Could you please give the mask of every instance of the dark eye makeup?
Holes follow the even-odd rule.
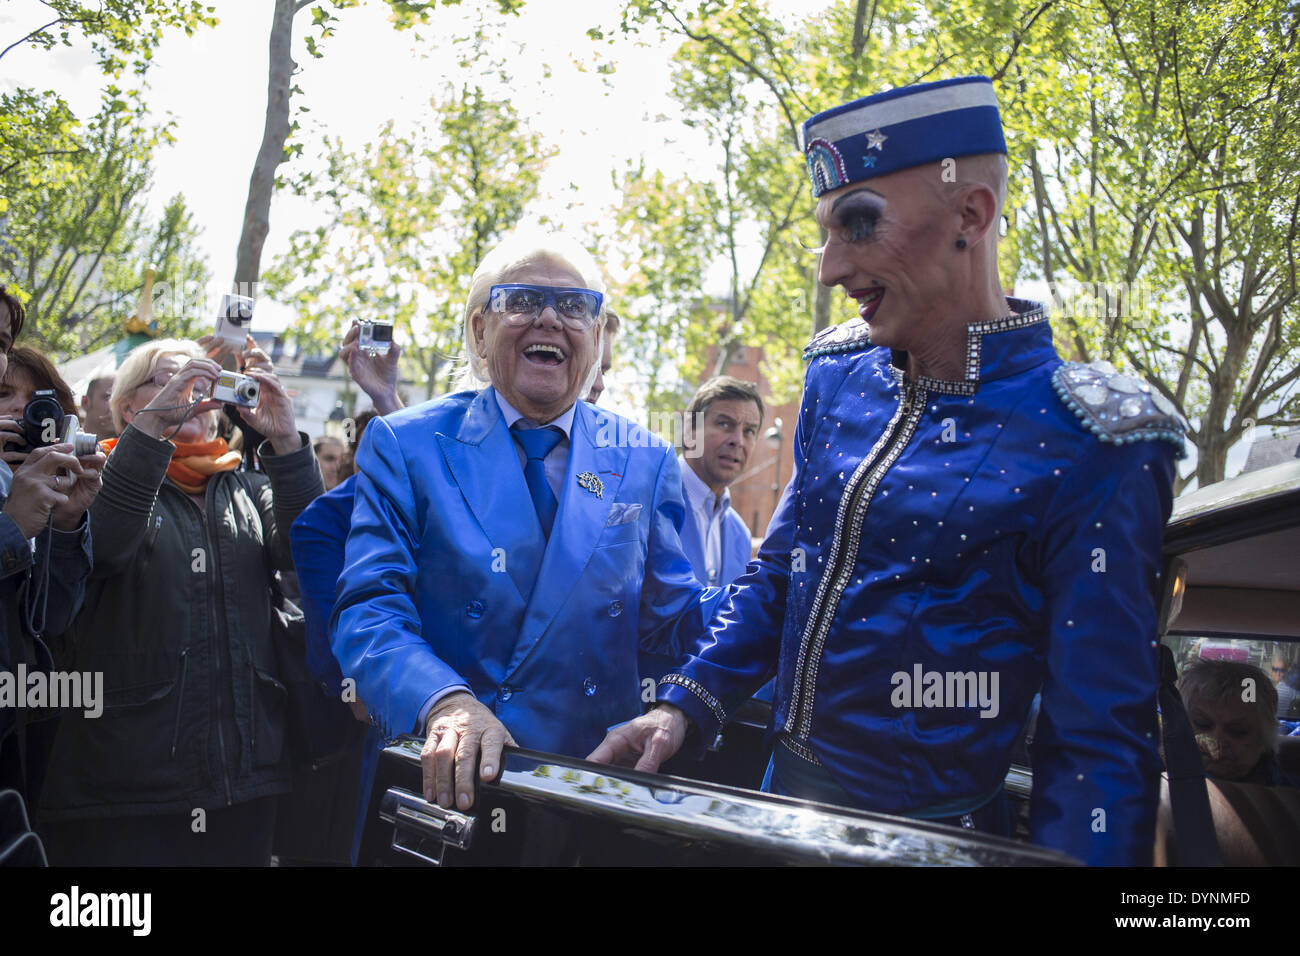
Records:
[[[860,190],[845,195],[838,200],[833,208],[833,226],[843,235],[843,242],[859,242],[872,238],[876,232],[883,217],[885,202],[878,194],[868,190]]]

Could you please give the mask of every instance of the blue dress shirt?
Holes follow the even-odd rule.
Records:
[[[564,437],[544,459],[544,465],[547,482],[555,496],[559,500],[568,460],[570,445],[570,437],[576,406],[572,406],[557,418],[543,425],[527,418],[517,410],[498,392],[493,389],[495,396],[507,429],[514,428],[517,422],[522,422],[520,428],[554,427],[560,430]],[[524,468],[526,460],[523,448],[516,443],[520,470]]]

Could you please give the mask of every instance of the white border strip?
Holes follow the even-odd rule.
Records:
[[[834,142],[871,130],[885,128],[899,123],[972,107],[999,106],[992,84],[981,82],[972,82],[933,89],[872,104],[825,119],[809,127],[807,135],[810,140],[820,138]]]

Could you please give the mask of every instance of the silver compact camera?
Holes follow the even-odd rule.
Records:
[[[79,421],[76,416],[67,416],[64,420],[61,437],[62,441],[73,445],[73,454],[78,457],[92,455],[98,452],[98,440],[96,434],[80,432]]]
[[[361,351],[376,354],[385,354],[390,350],[393,336],[393,323],[366,321],[359,321],[358,347]]]
[[[250,330],[253,314],[254,299],[246,296],[228,294],[223,296],[221,306],[216,319],[215,336],[220,339],[239,349],[243,348]]]
[[[233,372],[222,372],[218,377],[211,396],[212,400],[231,403],[243,407],[251,408],[257,405],[260,387],[256,380]]]

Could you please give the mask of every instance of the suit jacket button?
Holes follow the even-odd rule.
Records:
[[[480,601],[472,600],[465,605],[465,612],[468,617],[476,619],[482,616],[484,610],[484,606]]]
[[[597,688],[595,681],[592,678],[588,677],[584,682],[583,686],[585,695],[590,697],[595,695]]]
[[[506,685],[503,685],[499,690],[498,699],[503,702],[509,701],[513,695],[513,689]]]
[[[608,613],[610,617],[617,617],[623,612],[623,602],[616,600],[610,603],[608,607]]]

